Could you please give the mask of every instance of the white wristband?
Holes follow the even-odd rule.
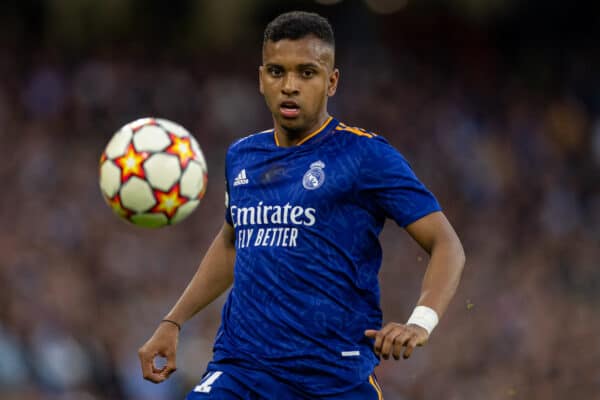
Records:
[[[411,324],[417,325],[424,328],[430,334],[438,323],[439,319],[436,311],[426,306],[416,306],[406,325]]]

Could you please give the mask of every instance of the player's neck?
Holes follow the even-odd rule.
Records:
[[[286,129],[275,123],[275,140],[278,147],[291,147],[300,145],[306,141],[306,140],[315,135],[322,129],[326,121],[331,117],[326,113],[325,115],[318,119],[316,123],[308,129],[300,131]]]

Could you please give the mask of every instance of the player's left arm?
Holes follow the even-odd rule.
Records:
[[[408,225],[406,229],[412,238],[431,256],[423,279],[421,294],[417,305],[430,308],[437,314],[437,318],[441,318],[447,308],[457,289],[465,262],[465,254],[461,243],[455,231],[443,213],[439,211],[430,214]],[[390,322],[380,330],[366,330],[365,335],[375,340],[374,347],[376,353],[387,360],[391,354],[397,361],[403,351],[403,358],[409,358],[415,347],[424,345],[429,337],[429,332],[423,327],[416,324],[406,324]]]

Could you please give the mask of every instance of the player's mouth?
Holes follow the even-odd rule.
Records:
[[[280,104],[280,111],[281,115],[285,118],[294,118],[298,116],[300,112],[300,108],[298,104],[296,102],[292,101],[285,101],[281,103]]]

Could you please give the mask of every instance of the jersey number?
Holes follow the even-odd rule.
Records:
[[[208,393],[211,391],[212,387],[211,385],[221,376],[223,372],[221,371],[215,371],[208,374],[207,374],[201,383],[195,387],[193,391],[196,392],[204,393]]]

